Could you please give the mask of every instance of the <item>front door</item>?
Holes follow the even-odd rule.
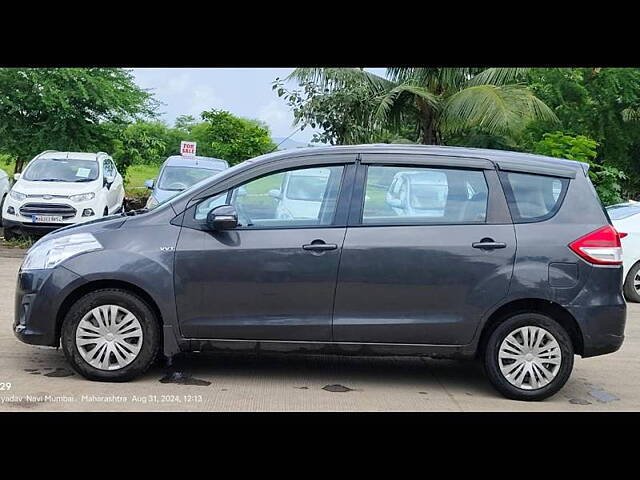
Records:
[[[176,249],[175,266],[176,299],[181,332],[187,338],[219,339],[331,341],[331,321],[338,265],[346,228],[336,224],[335,219],[340,188],[346,167],[342,164],[296,169],[288,180],[296,185],[289,186],[287,194],[279,190],[288,171],[279,171],[245,183],[206,200],[186,211],[185,216],[192,215],[191,221],[185,220]],[[200,228],[212,208],[222,204],[233,204],[238,213],[240,226],[234,230],[215,232]],[[296,201],[304,201],[304,208],[298,210]]]
[[[362,202],[355,221],[350,223],[343,246],[336,296],[333,331],[335,341],[354,342],[458,345],[469,343],[484,313],[506,295],[512,272],[516,245],[513,225],[494,213],[507,211],[503,196],[499,208],[494,204],[503,192],[490,192],[489,186],[498,186],[494,169],[461,169],[457,162],[455,168],[419,166],[412,159],[412,165],[363,164],[359,168],[360,196],[354,194],[354,202]],[[399,185],[405,186],[396,192],[392,189]]]

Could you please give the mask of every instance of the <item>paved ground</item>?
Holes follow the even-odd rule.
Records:
[[[640,305],[631,304],[626,333],[627,339],[621,350],[615,354],[588,359],[576,358],[573,375],[563,390],[551,399],[535,404],[507,400],[498,395],[487,382],[479,365],[469,362],[399,358],[308,357],[295,355],[253,356],[192,354],[177,361],[170,372],[156,367],[139,380],[124,384],[90,383],[70,371],[61,351],[30,346],[21,343],[14,337],[11,328],[15,279],[21,260],[4,256],[0,251],[0,385],[10,383],[12,388],[0,391],[0,411],[260,411],[594,411],[640,411]]]

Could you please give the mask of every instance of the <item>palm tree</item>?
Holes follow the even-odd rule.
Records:
[[[387,68],[387,79],[371,73],[361,68],[298,68],[288,77],[302,82],[315,81],[329,92],[335,91],[354,81],[365,81],[377,106],[375,110],[364,116],[369,122],[368,127],[373,131],[398,131],[401,125],[415,124],[422,144],[443,144],[443,138],[463,133],[472,129],[476,132],[506,137],[518,136],[530,120],[539,120],[557,122],[557,118],[551,109],[539,99],[524,85],[518,82],[527,69],[516,68]]]

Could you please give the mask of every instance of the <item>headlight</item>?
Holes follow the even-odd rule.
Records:
[[[149,197],[147,202],[146,204],[146,208],[149,209],[155,208],[159,204],[158,200],[153,197],[153,195]]]
[[[103,247],[93,235],[89,233],[77,233],[57,238],[36,242],[28,252],[22,265],[21,270],[49,269],[53,268],[63,261],[71,257],[79,254],[102,249]]]
[[[76,202],[80,202],[87,201],[91,200],[95,198],[95,194],[93,193],[86,193],[82,194],[72,195],[69,197],[71,201]]]
[[[9,194],[11,198],[12,198],[18,201],[22,201],[26,199],[27,197],[27,195],[21,193],[14,190],[11,190]]]

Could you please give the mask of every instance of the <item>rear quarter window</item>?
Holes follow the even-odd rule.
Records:
[[[564,178],[541,175],[510,172],[501,172],[500,176],[507,198],[511,214],[514,222],[519,223],[538,222],[552,217],[559,210],[565,195],[570,180]]]

